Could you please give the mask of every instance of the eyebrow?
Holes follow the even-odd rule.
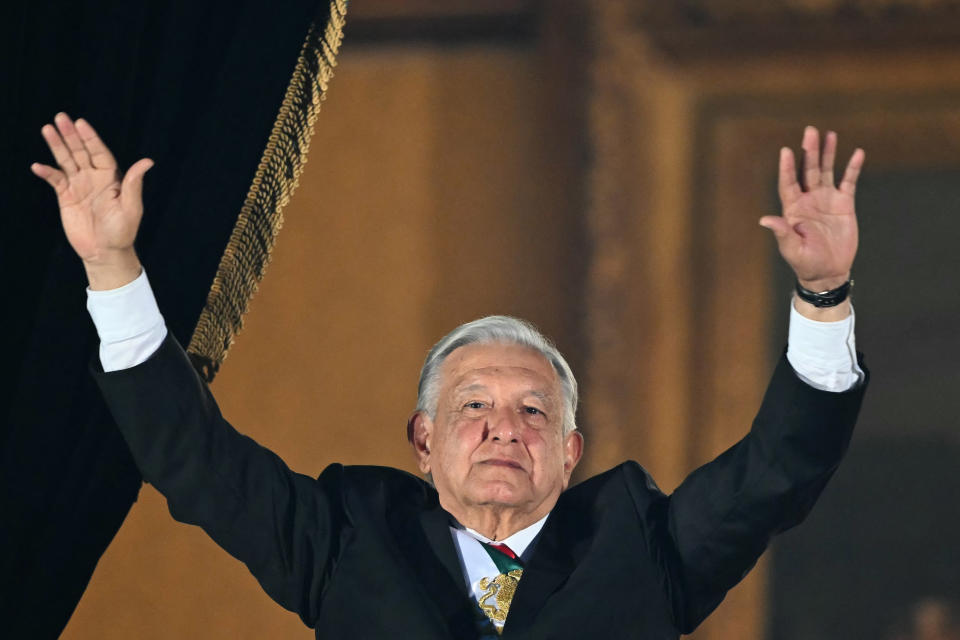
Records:
[[[553,404],[554,400],[554,395],[533,389],[529,389],[524,392],[524,395],[528,395],[538,399],[547,404]],[[486,385],[479,383],[475,383],[459,389],[455,392],[457,396],[477,391],[488,391],[488,387]]]
[[[534,390],[531,390],[526,393],[548,404],[552,404],[553,400],[553,395]]]
[[[467,393],[475,391],[485,391],[489,390],[487,386],[479,383],[475,383],[456,390],[457,394]]]

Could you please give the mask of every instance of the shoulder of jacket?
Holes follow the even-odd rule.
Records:
[[[366,498],[376,498],[386,502],[403,498],[429,501],[436,493],[435,489],[423,479],[406,471],[386,466],[362,465],[343,465],[336,463],[328,466],[318,478],[321,483],[333,482],[339,485],[340,489],[345,495]]]
[[[593,500],[604,494],[621,491],[625,488],[636,498],[638,494],[649,494],[651,498],[664,496],[645,468],[635,461],[628,460],[603,472],[582,481],[576,485],[569,488],[563,495],[569,500],[580,500],[584,499]]]

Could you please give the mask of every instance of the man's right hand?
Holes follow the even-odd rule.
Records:
[[[144,174],[154,165],[152,160],[144,158],[132,165],[121,180],[114,157],[89,123],[82,119],[73,122],[66,113],[58,113],[54,119],[55,125],[45,124],[41,132],[60,169],[37,163],[31,165],[32,172],[52,186],[57,195],[63,228],[69,242],[84,264],[91,290],[104,290],[123,286],[138,277],[141,267],[133,246],[143,212],[142,189]]]

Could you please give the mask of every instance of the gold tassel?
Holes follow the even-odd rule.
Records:
[[[194,366],[207,382],[212,381],[242,325],[243,318],[265,272],[278,233],[283,223],[283,210],[297,186],[305,163],[316,120],[336,63],[336,56],[342,40],[347,4],[344,0],[331,0],[329,19],[322,33],[311,24],[258,167],[219,265],[205,304],[187,349]]]

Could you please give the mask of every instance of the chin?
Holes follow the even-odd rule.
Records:
[[[480,504],[496,504],[506,506],[516,506],[529,501],[529,492],[523,490],[511,484],[503,482],[489,482],[471,492],[476,496],[476,502]]]

